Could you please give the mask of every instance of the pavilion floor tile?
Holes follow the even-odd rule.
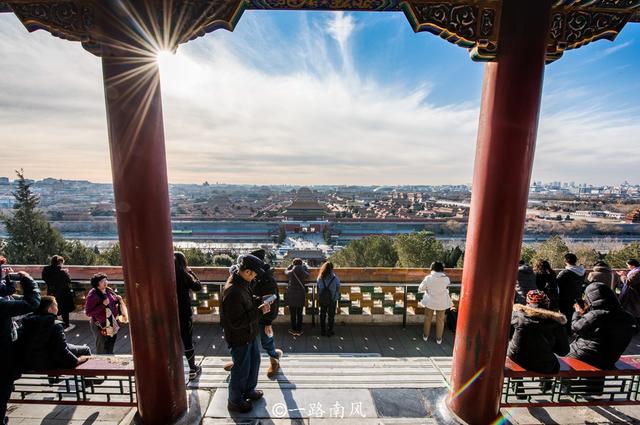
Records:
[[[343,413],[344,417],[357,419],[377,417],[374,401],[367,389],[351,389],[347,390],[335,389],[284,390],[280,389],[265,389],[264,398],[255,402],[253,410],[246,414],[235,414],[231,417],[237,420],[254,419],[295,419],[317,417],[331,419],[331,412],[335,413],[334,420],[340,413],[340,406],[344,409]],[[227,408],[228,392],[226,388],[222,388],[215,393],[205,415],[208,418],[221,418],[230,417]]]
[[[101,424],[106,422],[119,423],[132,409],[128,407],[117,407],[101,408],[90,406],[78,406],[44,405],[24,404],[10,405],[8,411],[8,415],[12,422],[19,419],[24,420],[34,420],[45,421],[50,420],[71,422],[76,421]]]
[[[574,425],[613,424],[640,424],[640,406],[596,406],[594,407],[566,407],[544,408],[516,408],[502,409],[503,415],[514,425],[538,425],[542,424],[547,425],[551,424]]]

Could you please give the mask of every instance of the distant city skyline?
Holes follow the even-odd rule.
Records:
[[[234,32],[218,31],[180,47],[176,56],[160,55],[169,179],[171,183],[334,185],[421,185],[470,184],[472,176],[483,66],[470,60],[466,51],[428,34],[414,34],[402,13],[246,12]],[[49,177],[111,183],[111,177],[100,61],[75,43],[59,40],[40,30],[30,35],[13,14],[0,14],[0,132],[3,148],[0,176],[14,178],[13,169],[23,168],[27,177],[38,180]],[[628,24],[614,43],[599,41],[565,54],[563,59],[547,67],[536,156],[532,181],[573,181],[596,185],[617,185],[626,180],[637,184],[637,145],[640,141],[639,54],[640,24]]]
[[[442,183],[438,184],[422,183],[407,183],[392,185],[366,184],[308,184],[280,183],[276,184],[260,183],[239,183],[217,182],[204,181],[200,182],[184,182],[180,183],[168,181],[170,185],[191,185],[202,186],[206,184],[213,186],[263,186],[296,187],[316,187],[355,186],[379,188],[392,187],[422,187],[471,186],[471,183]],[[572,187],[576,188],[583,187],[610,187],[627,185],[633,187],[640,186],[640,181],[627,181],[611,184],[570,181],[552,180],[548,181],[538,180],[532,180],[530,183],[531,188],[537,185],[549,186]],[[67,179],[51,176],[49,176],[39,179],[24,175],[27,181],[39,183],[50,181],[77,182],[87,182],[91,184],[112,185],[110,181],[104,182],[100,182],[77,178]],[[17,179],[15,174],[11,176],[6,176],[0,175],[0,186],[9,182],[16,183]]]

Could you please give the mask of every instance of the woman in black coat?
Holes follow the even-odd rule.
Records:
[[[193,328],[191,302],[191,291],[198,292],[202,289],[202,284],[192,270],[188,267],[188,263],[185,255],[181,252],[175,252],[174,257],[176,276],[176,282],[178,306],[181,335],[184,348],[184,352],[190,368],[189,377],[190,380],[195,379],[201,372],[201,367],[196,365],[195,360],[195,351],[193,345],[193,341],[192,332]]]
[[[57,301],[58,305],[59,314],[62,318],[64,325],[65,331],[69,331],[76,327],[70,323],[69,314],[75,310],[74,296],[71,287],[71,280],[68,271],[62,268],[64,264],[64,257],[57,255],[52,256],[50,265],[43,268],[42,277],[47,286],[47,294],[55,297]]]
[[[561,356],[566,355],[569,351],[568,337],[565,330],[566,318],[562,313],[549,310],[549,299],[543,291],[535,290],[528,292],[526,305],[514,305],[511,324],[514,328],[514,332],[509,344],[507,356],[512,360],[527,370],[542,373],[558,373],[560,365],[555,354]]]
[[[572,330],[577,338],[571,343],[569,357],[575,358],[602,369],[613,369],[620,356],[626,349],[636,331],[636,321],[632,315],[623,310],[615,294],[607,283],[595,282],[587,286],[584,296],[585,306],[575,305],[575,311],[572,322]]]
[[[302,336],[302,330],[303,310],[305,303],[307,290],[305,284],[307,279],[310,274],[308,267],[304,264],[300,258],[295,258],[292,263],[284,272],[288,277],[288,286],[285,295],[285,300],[289,308],[291,327],[289,333],[295,336]]]

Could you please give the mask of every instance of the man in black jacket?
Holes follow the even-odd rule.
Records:
[[[567,320],[567,332],[571,333],[571,321],[574,309],[574,304],[582,298],[583,286],[585,282],[585,269],[581,266],[576,265],[577,261],[577,255],[568,252],[565,256],[565,269],[559,272],[556,281],[559,293],[559,304],[560,312],[564,314]]]
[[[260,335],[262,348],[266,351],[270,358],[270,364],[267,373],[267,378],[272,378],[276,373],[280,366],[279,361],[283,354],[283,350],[275,348],[274,331],[273,333],[272,322],[278,317],[279,301],[279,294],[277,282],[275,279],[273,271],[269,264],[264,263],[261,271],[256,277],[252,283],[251,287],[254,295],[262,299],[275,294],[276,300],[270,304],[270,310],[267,314],[261,312],[259,321]],[[264,249],[258,249],[250,253],[264,262],[266,254]],[[233,362],[229,362],[224,365],[225,371],[230,371],[233,366]],[[231,266],[231,274],[237,270],[237,265]]]
[[[39,306],[35,313],[22,319],[22,327],[20,342],[23,352],[22,367],[23,371],[42,371],[59,368],[66,369],[73,368],[86,361],[91,354],[89,347],[67,344],[62,322],[56,320],[58,313],[58,305],[54,296],[43,296]]]
[[[263,395],[262,391],[256,390],[260,361],[260,347],[258,322],[260,317],[259,310],[267,314],[270,310],[269,304],[263,304],[261,298],[254,296],[251,289],[251,283],[262,269],[263,263],[260,259],[252,255],[245,255],[240,257],[240,262],[236,271],[231,274],[225,285],[222,293],[221,314],[221,323],[223,327],[225,338],[230,349],[233,362],[228,387],[229,392],[228,405],[228,410],[245,413],[252,409],[251,400],[260,399]]]
[[[5,425],[9,419],[5,418],[7,403],[13,389],[13,382],[20,377],[16,349],[17,333],[13,321],[13,317],[27,314],[33,312],[38,306],[40,302],[40,293],[36,283],[26,272],[19,272],[19,281],[22,288],[23,297],[20,299],[0,298],[0,415],[0,419]],[[8,280],[9,276],[1,276]]]

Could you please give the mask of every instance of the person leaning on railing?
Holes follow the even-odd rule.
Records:
[[[340,298],[340,280],[334,271],[333,264],[327,261],[321,265],[317,279],[317,285],[318,301],[321,310],[320,313],[321,335],[331,337],[334,333],[334,326],[336,310],[336,305]]]
[[[434,311],[436,316],[436,343],[441,345],[443,337],[446,315],[446,310],[451,308],[453,304],[450,297],[448,287],[450,284],[450,279],[444,272],[444,267],[443,263],[436,261],[431,264],[431,273],[425,277],[418,289],[418,292],[425,292],[420,304],[425,308],[425,316],[423,328],[423,341],[428,341],[430,333]]]
[[[55,297],[58,304],[59,315],[61,316],[65,326],[65,332],[70,331],[76,327],[70,323],[69,314],[75,310],[75,303],[73,293],[71,287],[71,281],[68,270],[62,268],[65,260],[62,256],[53,255],[49,266],[45,266],[42,271],[42,278],[47,286],[47,294]]]
[[[9,297],[0,297],[0,418],[3,424],[7,424],[6,411],[7,403],[13,389],[13,382],[20,377],[17,355],[17,345],[18,333],[13,318],[33,312],[38,308],[41,299],[39,290],[35,281],[25,272],[12,273],[12,270],[2,267],[2,277],[7,287],[11,288],[17,280],[22,288],[22,298],[16,299]]]
[[[538,259],[534,265],[533,270],[535,274],[537,289],[543,291],[549,299],[549,310],[555,311],[559,311],[558,296],[558,289],[556,279],[557,275],[548,261],[546,260]]]
[[[306,294],[307,290],[305,284],[306,280],[310,274],[308,267],[300,258],[295,258],[290,266],[284,272],[288,277],[288,286],[285,295],[285,301],[289,309],[291,328],[288,332],[294,336],[301,336],[303,333],[303,310],[306,300]]]
[[[600,260],[594,264],[593,271],[590,272],[587,277],[587,282],[590,283],[597,282],[608,283],[614,292],[621,284],[620,276],[610,268],[608,264],[604,261]]]
[[[640,324],[640,262],[635,259],[630,259],[626,262],[628,271],[620,271],[618,274],[623,284],[619,299],[622,306],[625,310],[634,316]]]
[[[200,375],[202,370],[201,366],[196,365],[195,358],[195,352],[193,344],[193,327],[191,301],[191,292],[198,292],[202,289],[202,285],[195,273],[189,268],[187,258],[183,253],[178,251],[174,253],[174,261],[176,277],[176,285],[181,339],[183,343],[184,353],[190,369],[189,374],[189,380],[193,380]]]

